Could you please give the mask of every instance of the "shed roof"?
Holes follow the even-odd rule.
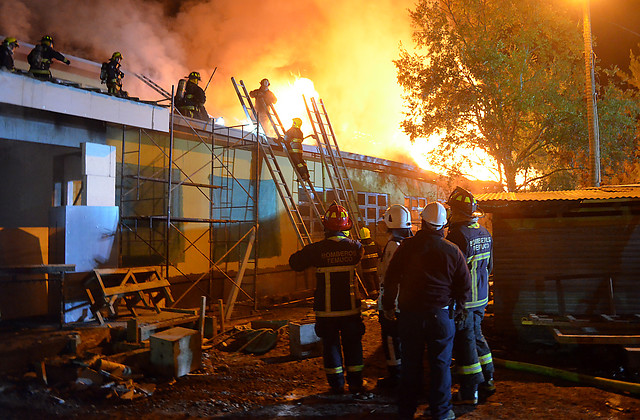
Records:
[[[505,192],[480,194],[475,197],[480,202],[488,204],[502,202],[538,202],[561,201],[611,200],[624,200],[628,199],[633,200],[640,199],[640,184],[634,184],[630,185],[618,185],[595,187],[578,190],[552,191],[532,192]]]

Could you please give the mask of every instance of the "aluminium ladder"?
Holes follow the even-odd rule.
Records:
[[[266,135],[258,132],[257,140],[264,155],[267,166],[276,186],[278,192],[302,246],[312,243],[310,235],[280,167],[277,161],[276,156]],[[231,80],[241,104],[248,119],[255,123],[257,127],[260,127],[257,116],[257,113],[242,79],[238,83],[232,76]],[[270,106],[269,119],[277,135],[283,137],[284,129],[280,120],[272,106]],[[314,192],[310,192],[305,184],[305,190],[309,195],[310,201],[319,218],[319,208],[322,209],[322,205]]]
[[[319,106],[315,98],[307,98],[303,95],[306,109],[314,131],[322,161],[326,168],[337,200],[339,204],[343,205],[352,216],[354,221],[354,236],[359,239],[359,231],[358,227],[367,226],[359,210],[357,191],[354,189],[345,165],[331,124],[323,101],[319,98]]]

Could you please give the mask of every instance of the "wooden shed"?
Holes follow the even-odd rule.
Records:
[[[494,270],[493,283],[495,327],[506,334],[517,334],[530,339],[532,329],[523,326],[522,319],[531,315],[561,316],[612,319],[629,318],[639,320],[640,303],[640,185],[624,185],[564,191],[510,193],[490,193],[477,196],[481,208],[488,214],[494,239]]]

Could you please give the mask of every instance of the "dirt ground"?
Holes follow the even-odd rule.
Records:
[[[335,396],[328,394],[328,387],[323,373],[321,356],[296,361],[290,355],[288,334],[284,328],[275,348],[261,356],[223,351],[214,347],[203,352],[203,365],[201,369],[176,380],[165,380],[145,377],[143,381],[154,383],[156,387],[152,395],[127,402],[106,396],[99,388],[81,389],[70,385],[46,386],[33,374],[0,376],[0,419],[191,419],[199,418],[266,419],[320,418],[329,419],[396,419],[395,394],[374,388],[377,378],[384,375],[385,365],[379,337],[380,331],[375,310],[369,310],[364,317],[367,330],[364,339],[366,387],[374,394],[372,399],[359,401],[348,395]],[[640,398],[534,374],[497,367],[495,377],[498,392],[476,407],[462,406],[453,407],[457,417],[472,419],[605,419],[640,418]],[[310,304],[296,307],[287,307],[261,312],[262,320],[314,321]],[[488,335],[495,358],[518,359],[535,363],[535,352],[517,350],[516,346],[493,340],[489,330]],[[572,369],[576,358],[563,354],[565,369]],[[418,417],[428,414],[428,405],[423,401],[418,410]],[[555,363],[564,364],[557,357]]]

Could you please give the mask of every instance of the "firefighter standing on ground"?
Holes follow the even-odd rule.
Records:
[[[386,209],[383,218],[385,224],[387,228],[388,240],[384,248],[378,269],[380,294],[378,302],[379,318],[381,329],[382,344],[386,360],[387,370],[387,376],[378,380],[377,386],[383,388],[393,388],[399,385],[401,364],[401,354],[400,341],[398,335],[398,324],[399,312],[392,320],[384,316],[382,301],[384,294],[384,279],[389,263],[402,240],[412,235],[411,226],[411,214],[407,208],[401,205],[395,204]]]
[[[251,91],[248,95],[255,99],[255,109],[258,115],[260,124],[264,131],[271,130],[270,123],[268,116],[269,112],[269,107],[277,102],[277,99],[274,93],[269,90],[270,83],[267,78],[261,80],[259,88]]]
[[[304,182],[310,180],[308,168],[302,156],[303,149],[302,148],[302,144],[304,137],[300,128],[302,124],[302,120],[299,118],[293,118],[292,123],[292,127],[285,132],[284,143],[289,152],[292,161],[296,170]]]
[[[40,44],[36,45],[29,54],[27,58],[30,65],[29,73],[38,79],[51,80],[52,78],[50,68],[53,58],[70,66],[70,61],[60,53],[54,49],[54,42],[52,36],[46,35],[42,37]]]
[[[345,378],[342,355],[344,351],[344,364],[346,368],[346,381],[352,394],[360,395],[363,391],[363,352],[361,339],[364,332],[364,325],[361,318],[361,302],[358,295],[355,274],[355,268],[363,254],[362,246],[359,242],[349,239],[344,232],[352,228],[352,222],[345,208],[334,202],[327,210],[322,220],[325,231],[325,239],[308,245],[290,256],[289,263],[293,270],[301,271],[314,266],[316,270],[316,288],[314,296],[314,309],[316,317],[315,331],[318,336],[322,338],[324,370],[329,384],[333,393],[340,394],[344,392]]]
[[[451,194],[447,202],[450,207],[449,228],[447,239],[456,244],[465,256],[472,280],[472,294],[465,304],[468,314],[464,323],[457,323],[454,345],[454,355],[456,362],[456,372],[460,380],[460,390],[454,397],[453,404],[478,404],[478,396],[485,398],[495,392],[493,377],[494,368],[491,351],[482,332],[481,325],[489,296],[488,279],[492,269],[492,238],[488,230],[478,223],[478,218],[484,214],[479,210],[474,196],[466,190],[458,186]]]
[[[19,46],[17,39],[13,37],[6,37],[0,46],[0,69],[5,69],[14,72],[15,70],[13,54],[14,54],[13,50]]]
[[[106,84],[108,89],[108,93],[115,96],[126,98],[128,97],[128,93],[122,90],[122,79],[126,75],[120,70],[122,58],[123,59],[121,52],[113,52],[111,59],[107,62],[103,63],[101,73],[101,82]]]
[[[430,372],[429,403],[432,419],[454,419],[455,415],[451,407],[451,374],[450,369],[455,328],[452,307],[454,303],[461,308],[459,316],[464,317],[462,306],[471,297],[471,279],[465,258],[458,247],[444,238],[444,227],[446,223],[446,211],[442,203],[432,202],[421,212],[422,228],[415,236],[403,240],[390,262],[385,277],[385,291],[383,299],[384,314],[389,318],[394,318],[396,307],[395,297],[399,287],[398,305],[401,312],[399,320],[399,334],[402,347],[403,364],[401,373],[400,394],[398,402],[400,419],[411,419],[415,413],[421,387],[423,354],[426,343]]]
[[[363,246],[364,250],[364,254],[360,263],[362,276],[362,280],[368,299],[376,299],[379,294],[379,289],[377,269],[379,261],[380,250],[379,247],[371,237],[370,230],[366,227],[362,227],[359,232],[360,242]]]
[[[207,121],[209,117],[204,105],[206,101],[206,96],[204,91],[198,84],[201,79],[200,73],[194,71],[188,75],[183,94],[179,101],[176,105],[181,114],[190,118],[195,118]]]

